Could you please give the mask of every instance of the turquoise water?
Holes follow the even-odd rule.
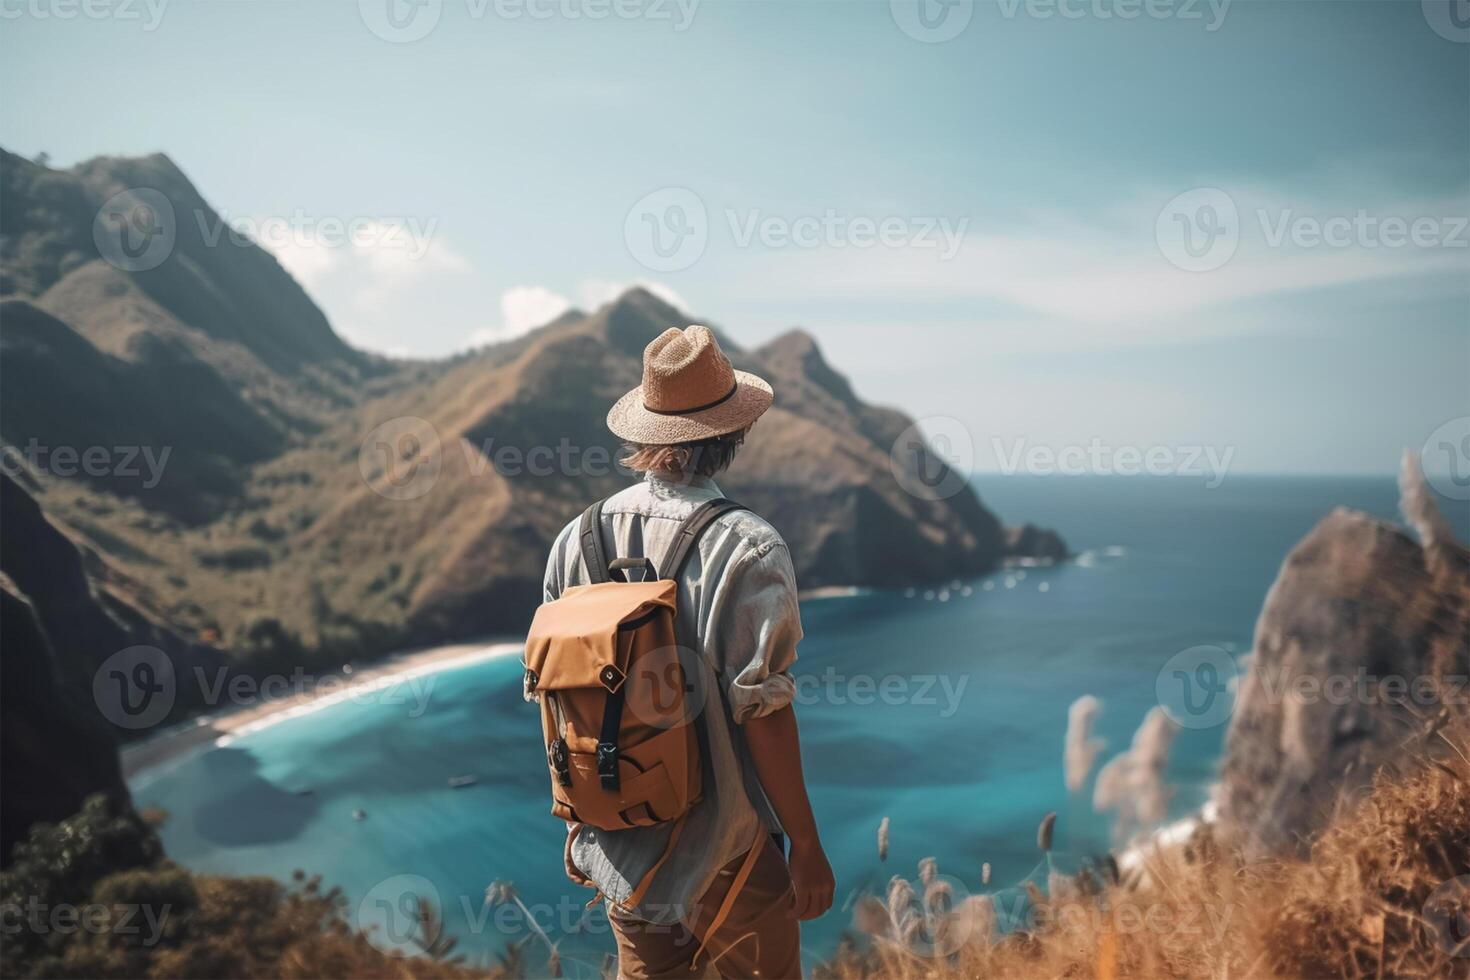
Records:
[[[799,715],[813,801],[843,898],[931,856],[963,886],[979,892],[982,862],[993,865],[992,889],[1015,884],[1037,867],[1036,824],[1048,810],[1058,810],[1057,849],[1072,857],[1108,847],[1109,824],[1064,790],[1061,753],[1068,705],[1088,693],[1105,703],[1097,731],[1112,752],[1123,749],[1155,699],[1155,678],[1171,654],[1203,643],[1244,654],[1263,598],[1289,548],[1335,505],[1346,505],[1393,519],[1398,495],[1392,479],[1230,478],[1214,490],[1182,478],[995,478],[976,481],[983,498],[998,514],[1056,527],[1085,561],[964,582],[948,590],[881,593],[806,602],[798,671],[805,680]],[[586,975],[610,946],[604,918],[579,921],[587,892],[566,882],[561,865],[562,824],[550,816],[537,717],[520,699],[518,662],[509,658],[437,674],[421,715],[409,696],[334,706],[136,778],[135,797],[172,814],[163,835],[170,856],[196,870],[288,876],[298,868],[321,874],[348,895],[348,913],[393,941],[401,931],[405,894],[429,895],[470,960],[480,961],[531,933],[524,914],[510,906],[486,913],[482,896],[492,880],[509,878],[542,927],[562,942],[564,969]],[[1175,815],[1205,801],[1226,730],[1221,726],[1181,732],[1169,768]],[[831,951],[849,917],[835,910],[803,933],[809,958]],[[891,852],[881,871],[874,844],[882,817],[891,819]],[[469,772],[478,784],[451,790],[445,780]],[[1461,535],[1467,518],[1462,507],[1454,516]],[[875,694],[889,674],[889,697]]]

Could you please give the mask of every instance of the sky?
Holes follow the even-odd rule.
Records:
[[[899,407],[956,443],[980,472],[1126,471],[1131,451],[1183,476],[1188,458],[1226,460],[1231,472],[1392,473],[1405,447],[1443,449],[1445,465],[1470,463],[1470,12],[1462,0],[366,0],[0,0],[0,146],[65,167],[99,154],[168,153],[220,213],[277,255],[354,345],[402,356],[437,356],[517,335],[572,306],[590,309],[639,282],[750,347],[797,326],[809,330],[863,398]]]

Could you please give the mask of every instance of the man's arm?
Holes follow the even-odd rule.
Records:
[[[834,875],[821,845],[804,781],[796,716],[789,704],[771,714],[750,718],[742,727],[761,785],[791,841],[790,870],[795,891],[794,916],[801,920],[813,919],[825,913],[832,905],[835,887]]]
[[[791,841],[790,868],[796,895],[793,914],[800,919],[814,919],[831,907],[835,886],[832,872],[822,848],[804,782],[795,712],[790,705],[796,691],[789,673],[802,635],[794,570],[788,550],[778,542],[731,564],[709,625],[719,644],[721,672],[729,679],[727,689],[732,716],[742,729],[761,785]]]

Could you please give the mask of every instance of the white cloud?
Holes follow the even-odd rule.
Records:
[[[739,275],[763,283],[763,299],[839,304],[870,301],[913,302],[916,321],[937,302],[954,310],[978,306],[981,311],[966,317],[993,333],[1016,332],[1017,347],[1080,349],[1199,338],[1256,318],[1232,315],[1241,301],[1367,283],[1426,281],[1426,277],[1464,277],[1470,250],[1456,245],[1465,241],[1462,200],[1417,200],[1336,192],[1308,200],[1266,187],[1234,187],[1230,194],[1238,209],[1238,247],[1230,259],[1211,271],[1187,271],[1170,263],[1156,238],[1155,219],[1174,194],[1162,193],[1102,207],[1092,224],[1079,224],[1075,216],[1042,214],[1001,233],[969,234],[952,259],[942,260],[934,248],[837,248],[756,251]],[[1448,242],[1444,246],[1385,245],[1374,228],[1339,245],[1294,242],[1281,227],[1351,221],[1362,212],[1372,221],[1429,219]]]
[[[543,286],[516,286],[504,292],[501,297],[502,322],[504,330],[511,336],[522,334],[547,323],[571,309],[571,301]]]
[[[275,255],[282,265],[308,290],[319,289],[329,281],[348,285],[352,308],[364,313],[376,312],[392,300],[423,286],[424,281],[440,273],[462,274],[471,270],[469,260],[436,236],[437,219],[302,217],[245,218],[239,223],[254,241]]]
[[[773,280],[808,299],[819,298],[823,282],[839,290],[833,297],[999,300],[1022,310],[1098,324],[1172,315],[1273,293],[1464,269],[1465,252],[1347,249],[1269,251],[1242,245],[1239,255],[1220,268],[1207,272],[1191,272],[1171,266],[1158,252],[1126,242],[1083,243],[1055,239],[991,236],[968,241],[953,261],[941,263],[934,255],[900,251],[845,252],[785,257],[786,273]]]
[[[572,308],[571,301],[543,286],[532,286],[515,286],[503,292],[500,299],[501,318],[499,324],[478,328],[468,337],[467,346],[471,348],[504,341],[520,336],[555,319]]]
[[[443,273],[463,274],[471,271],[471,262],[449,245],[434,238],[432,221],[427,228],[416,227],[413,222],[374,223],[346,248],[351,250],[352,257],[365,265],[367,282],[357,291],[356,302],[359,308],[366,310],[379,308],[395,296],[421,288],[426,280]]]
[[[269,249],[285,269],[305,288],[310,290],[318,286],[332,270],[338,266],[338,256],[332,249],[314,243],[286,241]]]
[[[572,301],[543,285],[522,285],[513,287],[503,292],[500,299],[501,318],[498,323],[481,327],[472,332],[466,341],[466,347],[471,348],[507,341],[544,325],[573,308]],[[661,283],[643,280],[628,283],[593,278],[580,281],[576,290],[579,308],[591,311],[613,301],[631,288],[640,287],[680,310],[688,310],[685,301],[673,290]]]
[[[481,327],[471,332],[465,343],[465,349],[473,349],[498,342],[503,339],[498,327]]]

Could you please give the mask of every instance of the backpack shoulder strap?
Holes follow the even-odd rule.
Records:
[[[741,505],[726,498],[717,498],[701,505],[681,523],[664,564],[660,568],[662,578],[677,580],[694,546],[705,529],[722,515],[745,508]]]
[[[601,526],[601,512],[603,501],[599,500],[588,507],[581,517],[579,528],[580,549],[590,583],[598,584],[610,581],[610,576]]]

